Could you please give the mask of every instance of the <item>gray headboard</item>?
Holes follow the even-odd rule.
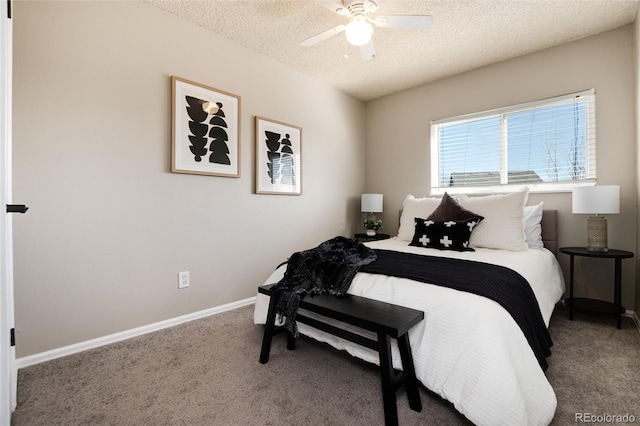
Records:
[[[543,214],[541,223],[542,231],[542,238],[545,249],[546,248],[556,255],[557,255],[558,251],[557,232],[557,210],[543,210]]]

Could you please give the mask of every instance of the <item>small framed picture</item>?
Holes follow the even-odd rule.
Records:
[[[265,194],[302,195],[302,128],[281,122],[260,117],[255,117],[256,156],[256,193]]]
[[[236,95],[173,76],[172,81],[172,163],[171,172],[182,173],[234,177],[240,177],[240,97]]]

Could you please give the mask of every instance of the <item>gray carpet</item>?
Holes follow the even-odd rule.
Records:
[[[12,425],[299,425],[363,425],[384,424],[378,369],[311,339],[301,338],[294,353],[287,351],[284,335],[274,338],[270,362],[264,366],[258,363],[263,328],[252,323],[253,305],[78,354],[21,369],[18,384],[18,407],[12,418]],[[593,318],[577,314],[573,322],[568,321],[565,308],[558,306],[552,318],[550,332],[554,341],[553,354],[549,359],[548,377],[557,394],[558,406],[552,425],[575,424],[575,413],[610,414],[633,414],[640,423],[640,335],[630,318],[623,318],[623,330],[615,330],[615,320]],[[446,425],[469,424],[451,405],[425,389],[420,389],[424,409],[420,414],[410,410],[403,390],[397,395],[400,425]]]

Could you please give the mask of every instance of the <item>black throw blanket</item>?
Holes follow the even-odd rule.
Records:
[[[527,281],[518,273],[508,268],[496,265],[466,260],[413,254],[384,250],[376,250],[377,257],[376,261],[360,268],[360,272],[393,276],[439,285],[480,295],[495,301],[506,309],[522,330],[544,372],[549,367],[545,358],[551,354],[552,341],[545,324],[533,291]]]
[[[279,299],[277,309],[278,314],[285,317],[285,328],[296,337],[299,336],[295,319],[297,314],[300,298],[307,294],[314,294],[327,293],[338,296],[344,295],[349,288],[354,277],[360,267],[374,261],[376,257],[375,251],[346,237],[336,237],[322,243],[316,248],[295,253],[289,258],[286,272],[282,280],[275,285],[276,295]]]

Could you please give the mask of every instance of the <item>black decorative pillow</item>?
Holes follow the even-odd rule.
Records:
[[[477,218],[455,221],[438,222],[427,219],[415,218],[415,232],[410,245],[420,247],[434,248],[442,250],[469,251],[474,251],[474,249],[469,247],[469,240],[472,232],[475,227],[483,218],[479,217]]]
[[[452,220],[456,221],[472,219],[483,219],[483,217],[475,213],[464,208],[455,200],[445,192],[439,205],[427,218],[433,221],[439,222],[443,222]]]

